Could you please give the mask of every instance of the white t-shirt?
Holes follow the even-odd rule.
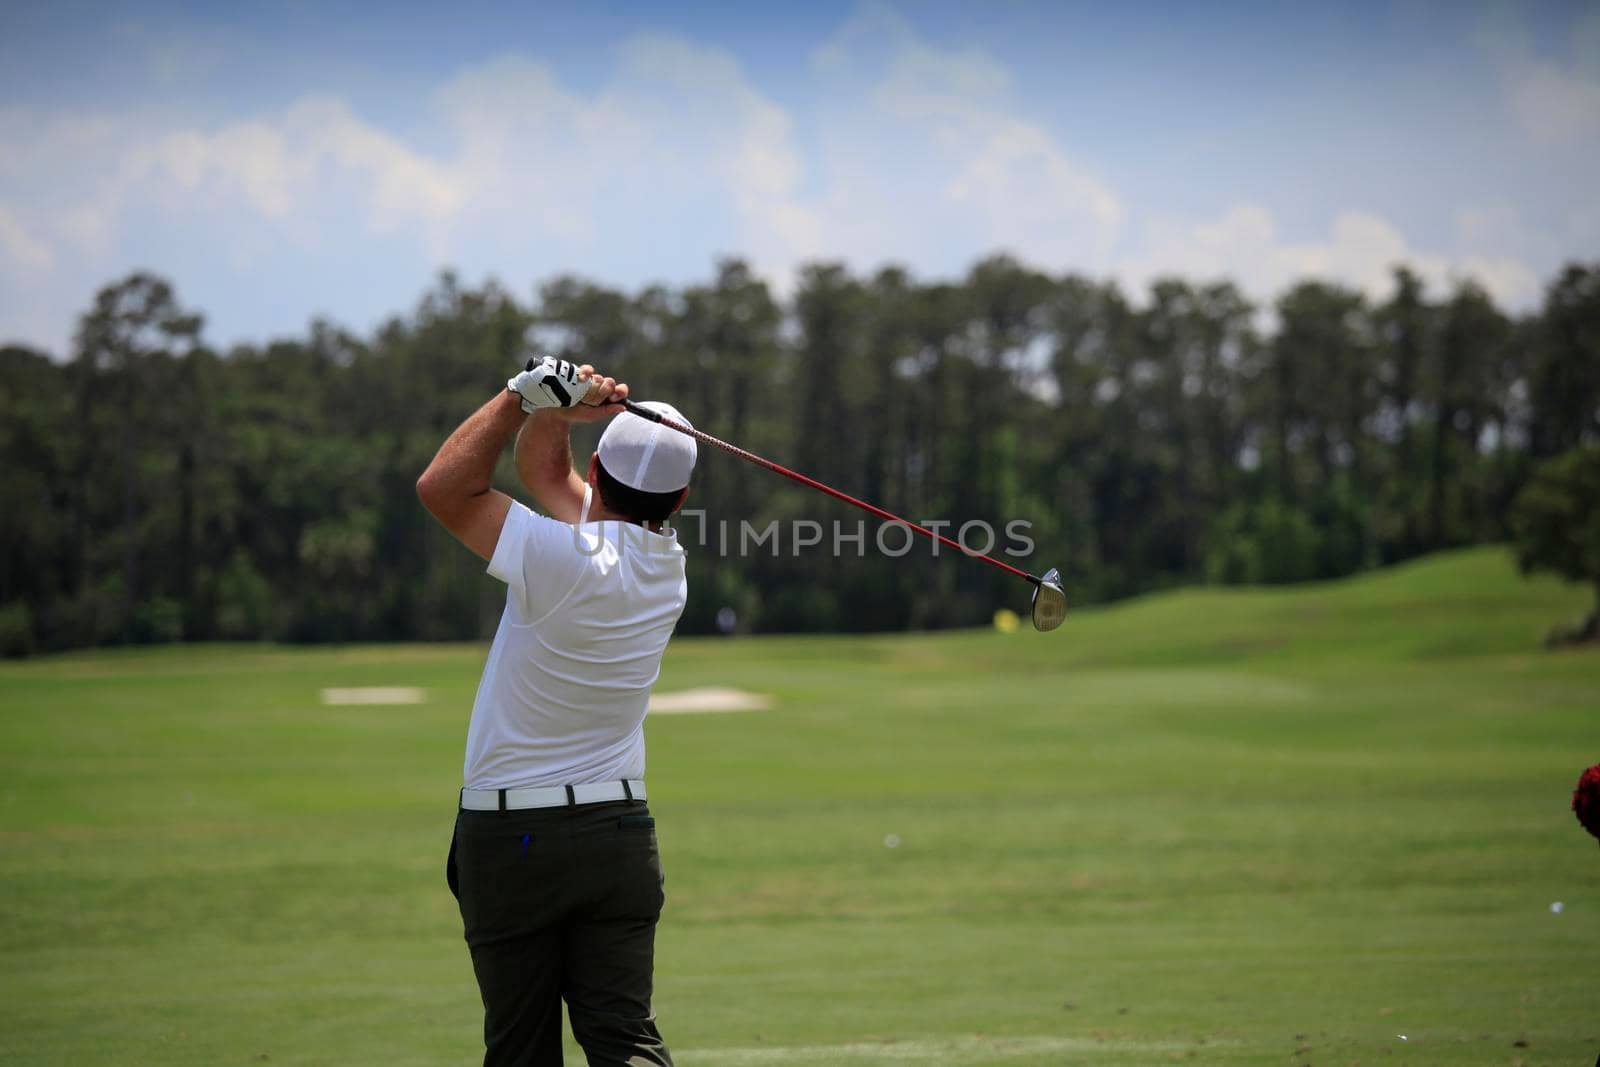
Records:
[[[507,601],[480,681],[467,737],[464,777],[465,788],[490,789],[579,784],[643,778],[645,764],[643,726],[650,688],[658,676],[661,658],[686,601],[685,553],[672,530],[657,534],[637,525],[613,521],[565,524],[513,501],[487,571],[508,586]]]

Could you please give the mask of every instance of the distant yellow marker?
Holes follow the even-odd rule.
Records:
[[[1015,632],[1020,628],[1020,618],[1013,610],[1002,608],[996,611],[993,616],[993,626],[996,631],[1007,634]]]

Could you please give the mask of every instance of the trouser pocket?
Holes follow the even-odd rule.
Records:
[[[446,883],[452,894],[459,904],[460,897],[459,888],[459,877],[457,863],[456,835],[453,828],[446,864]]]

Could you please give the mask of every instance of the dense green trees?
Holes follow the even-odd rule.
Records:
[[[801,270],[791,299],[781,302],[743,262],[725,261],[705,284],[624,293],[571,276],[549,280],[526,303],[493,284],[471,290],[447,274],[412,309],[363,338],[318,321],[300,338],[218,353],[206,345],[201,320],[161,279],[138,273],[98,293],[65,360],[14,347],[0,351],[0,650],[11,653],[105,642],[269,638],[305,641],[479,636],[497,615],[500,595],[477,562],[425,519],[410,486],[443,436],[518,366],[528,340],[628,379],[639,398],[669,398],[703,428],[919,519],[988,522],[1007,548],[1006,523],[1026,519],[1032,567],[1060,566],[1077,603],[1183,582],[1277,582],[1340,575],[1442,547],[1508,537],[1507,516],[1535,461],[1600,442],[1600,265],[1567,267],[1536,314],[1513,319],[1469,282],[1434,300],[1405,268],[1385,301],[1309,280],[1257,310],[1232,286],[1163,279],[1137,300],[1108,282],[1048,275],[1007,257],[991,257],[957,282],[926,283],[895,267],[865,277],[825,262]],[[750,629],[869,629],[970,624],[1027,594],[999,573],[934,558],[923,544],[899,560],[882,556],[872,521],[856,541],[858,513],[725,457],[706,453],[681,531],[691,548],[693,591],[684,629],[708,631],[725,605]]]
[[[1540,465],[1514,502],[1511,518],[1518,558],[1523,571],[1547,571],[1591,586],[1596,594],[1595,608],[1571,634],[1556,633],[1551,636],[1558,641],[1568,638],[1580,640],[1600,640],[1600,443],[1577,447]]]

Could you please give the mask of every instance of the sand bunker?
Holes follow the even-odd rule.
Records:
[[[760,710],[770,708],[773,700],[768,696],[728,687],[705,687],[669,693],[652,693],[648,709],[651,714],[720,713]]]
[[[426,691],[416,687],[361,687],[357,688],[325,688],[321,690],[321,702],[326,705],[400,705],[425,703]]]
[[[767,709],[773,705],[769,696],[729,687],[704,687],[668,693],[652,693],[648,711],[657,714],[714,713],[740,712]],[[392,687],[324,688],[319,692],[324,705],[412,705],[426,703],[426,690],[416,687]]]

